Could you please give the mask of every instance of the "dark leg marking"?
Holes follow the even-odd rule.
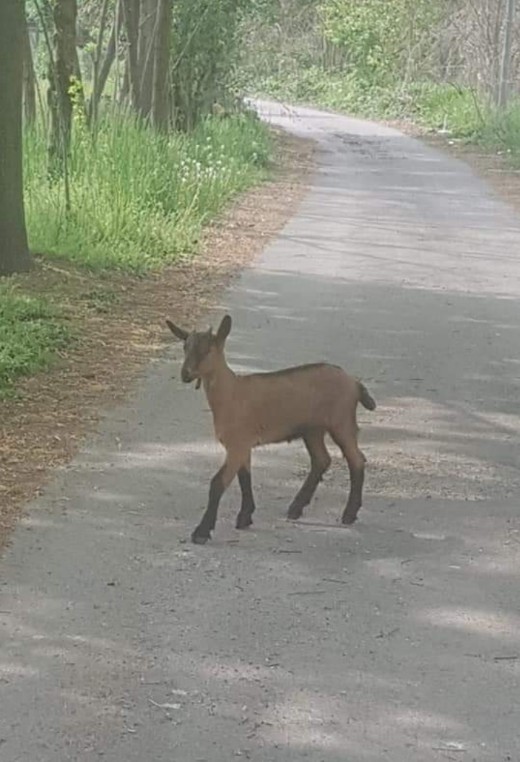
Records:
[[[256,508],[252,488],[251,471],[245,467],[241,467],[238,472],[238,479],[242,494],[242,500],[241,509],[236,518],[236,529],[244,529],[253,524],[252,515]]]
[[[309,430],[303,437],[304,442],[311,459],[311,469],[301,488],[293,500],[288,510],[287,517],[294,520],[301,517],[303,510],[310,502],[320,481],[330,465],[331,459],[324,441],[325,432],[322,430]]]

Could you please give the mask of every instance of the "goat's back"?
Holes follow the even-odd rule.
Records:
[[[329,431],[343,425],[356,428],[356,408],[360,398],[360,386],[358,380],[348,374],[340,367],[322,363],[293,367],[269,373],[260,373],[236,377],[233,399],[233,412],[226,425],[232,436],[247,439],[250,446],[300,438],[306,429],[321,428]]]

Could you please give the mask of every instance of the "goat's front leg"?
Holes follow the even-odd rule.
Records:
[[[215,528],[220,500],[223,494],[234,478],[241,464],[241,459],[233,456],[228,452],[225,463],[212,479],[209,492],[208,505],[200,523],[191,535],[192,542],[199,544],[204,544],[211,538],[211,531]]]
[[[240,467],[238,471],[238,478],[242,495],[241,509],[237,516],[236,523],[236,529],[244,529],[253,524],[252,515],[255,510],[255,504],[252,490],[251,473],[251,456],[249,455],[246,464]]]
[[[311,459],[311,469],[304,483],[292,502],[288,510],[288,518],[294,520],[300,518],[304,509],[310,502],[321,479],[330,466],[331,462],[331,458],[325,444],[324,438],[326,432],[319,430],[309,430],[303,437],[305,445]]]

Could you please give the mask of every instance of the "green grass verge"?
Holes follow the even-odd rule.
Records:
[[[12,393],[14,380],[19,377],[32,374],[49,366],[56,351],[63,347],[70,341],[72,336],[69,327],[64,324],[61,312],[45,300],[24,295],[10,285],[0,283],[0,400]]]
[[[47,169],[46,137],[41,127],[27,130],[24,139],[26,217],[31,249],[45,256],[63,258],[78,266],[96,271],[117,270],[133,274],[141,274],[194,252],[202,226],[218,215],[235,195],[265,178],[271,153],[270,132],[255,116],[246,113],[223,118],[209,118],[190,134],[160,135],[131,118],[105,119],[99,126],[95,139],[81,121],[75,120],[70,159],[71,210],[66,213],[63,180],[50,182]],[[0,283],[0,399],[13,393],[15,379],[49,367],[56,353],[74,337],[60,309],[46,299],[23,294],[23,281],[15,285],[11,282]],[[111,292],[91,293],[88,304],[99,313],[110,312]]]
[[[192,133],[161,136],[130,118],[108,119],[100,124],[95,141],[81,122],[75,122],[70,167],[71,211],[66,212],[62,181],[50,183],[47,173],[47,155],[43,130],[31,130],[25,136],[26,215],[31,249],[47,256],[63,257],[79,265],[94,269],[118,269],[129,272],[142,272],[193,252],[203,224],[218,215],[233,196],[264,178],[271,151],[268,129],[257,119],[247,113],[225,118],[209,118]]]

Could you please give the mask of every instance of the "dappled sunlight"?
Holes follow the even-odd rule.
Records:
[[[377,559],[371,559],[364,562],[366,566],[379,576],[392,580],[398,580],[407,574],[403,561],[406,559],[400,558],[379,558]]]
[[[463,607],[457,608],[441,608],[418,611],[416,615],[417,619],[427,623],[431,626],[459,630],[485,637],[516,643],[520,643],[520,617],[512,614],[500,614],[488,611]]]
[[[514,557],[506,558],[498,554],[492,557],[487,556],[476,558],[471,561],[471,571],[473,574],[488,575],[498,575],[514,577],[518,578],[518,583],[520,586],[520,546],[519,551]]]
[[[250,664],[236,660],[231,660],[224,663],[221,659],[217,664],[213,659],[199,657],[193,666],[200,675],[205,679],[210,679],[223,680],[231,684],[243,681],[257,682],[264,681],[267,683],[282,684],[286,681],[291,679],[290,673],[282,669],[277,665],[275,669],[268,666]]]
[[[439,733],[453,733],[466,734],[468,730],[464,723],[459,722],[444,714],[439,714],[432,712],[427,712],[416,709],[393,709],[387,710],[381,709],[379,715],[380,719],[384,718],[389,727],[397,726],[403,729],[411,730],[432,731]]]
[[[489,432],[492,437],[494,431],[497,440],[501,439],[501,433],[505,431],[517,437],[520,437],[520,414],[504,413],[490,413],[484,412],[479,414],[479,417],[483,425],[488,427]]]
[[[356,696],[353,701],[349,699],[347,690],[340,696],[302,690],[292,690],[265,713],[261,732],[263,739],[288,749],[313,750],[317,752],[332,751],[342,755],[355,755],[355,759],[380,759],[381,743],[413,749],[417,752],[425,754],[424,760],[436,749],[467,750],[477,746],[468,727],[444,714],[409,708],[391,708],[384,702]]]
[[[10,677],[23,678],[37,678],[39,674],[39,670],[37,668],[28,666],[13,662],[4,662],[0,661],[0,676],[6,679]]]
[[[236,480],[223,498],[214,535],[204,547],[191,545],[190,536],[206,505],[210,479],[223,462],[224,450],[215,442],[206,398],[180,382],[181,348],[176,343],[166,357],[152,365],[134,397],[106,418],[99,434],[44,492],[6,555],[7,581],[0,607],[0,686],[12,717],[27,711],[28,702],[58,718],[49,726],[57,735],[72,726],[104,741],[100,756],[148,762],[157,743],[171,759],[243,759],[326,762],[434,762],[440,759],[516,760],[510,731],[520,671],[518,497],[520,493],[518,369],[511,343],[520,327],[519,299],[502,298],[519,292],[518,232],[503,209],[479,193],[470,175],[460,178],[426,149],[406,149],[392,132],[376,126],[362,137],[343,129],[340,122],[324,147],[346,144],[345,165],[321,170],[296,222],[289,223],[218,309],[234,316],[227,351],[230,366],[241,372],[269,371],[306,362],[334,362],[362,379],[378,403],[373,413],[359,406],[360,444],[368,459],[363,507],[353,528],[339,526],[349,486],[348,468],[334,445],[332,466],[300,522],[285,521],[287,508],[310,467],[302,442],[263,448],[253,454],[252,481],[257,507],[250,530],[234,529],[241,498]],[[389,182],[376,171],[389,162],[394,175]],[[443,202],[436,184],[450,186]],[[430,174],[419,194],[409,191]],[[84,759],[98,755],[85,743]],[[504,234],[495,242],[498,223]]]

